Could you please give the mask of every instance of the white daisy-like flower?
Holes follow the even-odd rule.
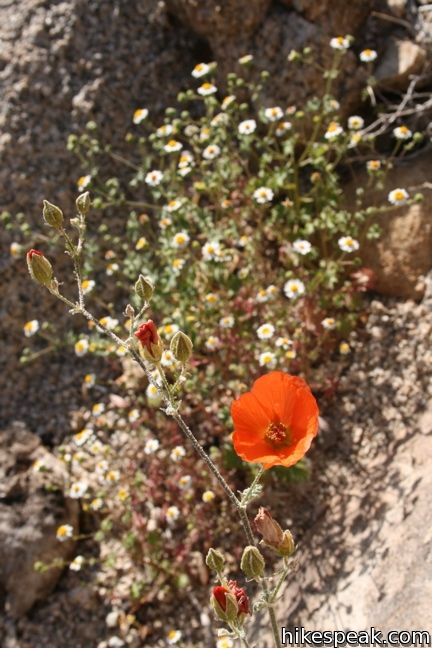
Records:
[[[229,118],[227,114],[222,112],[223,113],[218,113],[211,121],[210,123],[212,127],[217,127],[223,125],[225,125],[229,123]]]
[[[277,338],[275,342],[276,346],[277,347],[282,349],[285,350],[291,349],[293,347],[294,343],[291,339],[285,336],[282,336]]]
[[[229,329],[233,327],[235,322],[234,318],[232,315],[228,315],[223,317],[219,320],[219,325],[220,327],[225,329]]]
[[[161,404],[162,400],[162,396],[160,395],[159,391],[155,385],[151,384],[149,384],[146,389],[146,394],[148,405],[152,407],[157,407]]]
[[[206,82],[199,87],[198,87],[197,91],[199,95],[204,96],[209,96],[216,93],[217,91],[217,87],[211,83],[210,82]]]
[[[164,150],[169,153],[173,152],[177,152],[181,150],[183,146],[179,141],[172,139],[167,142],[168,143],[164,146]]]
[[[339,346],[339,351],[342,355],[346,355],[350,353],[350,347],[348,343],[346,342],[341,342]]]
[[[202,496],[202,500],[204,503],[208,503],[212,502],[215,498],[215,495],[213,491],[209,490],[208,490],[204,492]]]
[[[178,507],[174,505],[169,507],[168,508],[165,514],[165,517],[168,523],[170,523],[174,522],[179,518],[180,514]]]
[[[126,488],[121,488],[117,491],[116,498],[117,500],[121,502],[125,502],[130,496],[129,490]]]
[[[372,172],[377,171],[381,169],[381,161],[379,160],[369,160],[366,164],[367,170]]]
[[[148,185],[153,187],[158,186],[161,182],[163,178],[163,174],[164,173],[159,170],[155,169],[148,172],[145,177],[145,181]]]
[[[88,352],[89,348],[89,343],[88,339],[84,338],[82,338],[75,343],[74,347],[75,353],[78,357],[82,357],[83,356]]]
[[[227,637],[222,637],[217,640],[216,644],[216,648],[232,648],[234,647],[234,643],[232,639],[230,637],[226,636]]]
[[[394,135],[396,139],[403,140],[407,140],[411,138],[412,136],[412,132],[409,128],[404,125],[403,125],[393,129],[393,135]]]
[[[139,251],[143,249],[147,246],[148,242],[146,238],[144,237],[140,237],[137,241],[135,245],[135,249]]]
[[[180,630],[173,630],[173,629],[168,632],[167,636],[167,640],[169,645],[173,645],[177,644],[180,640],[182,636],[182,634]]]
[[[171,265],[171,266],[173,270],[177,275],[182,270],[185,264],[185,260],[181,258],[176,258],[172,260]]]
[[[244,135],[249,135],[255,132],[256,128],[256,121],[253,119],[249,119],[243,121],[239,123],[238,128],[238,130],[239,134]]]
[[[23,249],[21,245],[20,244],[16,242],[12,242],[10,245],[9,250],[10,256],[14,258],[18,258],[21,254]]]
[[[85,562],[85,557],[81,555],[77,555],[72,561],[69,565],[69,570],[77,572],[81,570]]]
[[[109,263],[106,268],[106,272],[107,276],[111,276],[115,274],[115,273],[119,271],[119,265],[116,263]]]
[[[260,289],[257,294],[256,297],[256,301],[259,303],[265,303],[270,300],[270,296],[268,293],[266,289]]]
[[[137,125],[144,121],[148,116],[149,112],[150,111],[146,108],[139,108],[134,111],[133,116],[133,123]]]
[[[397,206],[406,204],[409,198],[409,193],[403,188],[397,188],[393,190],[388,194],[388,201],[392,204]]]
[[[159,137],[165,137],[170,136],[173,132],[173,126],[170,124],[165,124],[156,129],[156,135]]]
[[[215,241],[210,241],[203,245],[202,250],[202,255],[204,260],[206,261],[221,260],[221,250],[219,242]]]
[[[253,61],[254,56],[250,54],[246,54],[238,59],[239,64],[244,65],[246,65]]]
[[[328,126],[324,136],[327,140],[331,140],[336,138],[340,136],[344,132],[342,127],[339,123],[335,122],[331,122]]]
[[[222,102],[221,105],[222,110],[226,110],[236,99],[235,95],[229,95],[225,97]]]
[[[343,251],[349,253],[351,253],[359,249],[359,244],[357,240],[349,236],[345,236],[340,238],[339,237],[338,244],[339,248]]]
[[[109,639],[107,644],[107,648],[122,648],[125,646],[125,642],[119,637],[118,636],[114,636]]]
[[[376,51],[372,49],[366,48],[360,52],[359,57],[362,62],[372,62],[376,60],[378,55]]]
[[[211,131],[209,127],[207,126],[203,126],[200,131],[200,138],[199,136],[200,142],[204,142],[208,140],[210,137]]]
[[[172,219],[168,217],[164,217],[159,220],[159,225],[162,230],[164,230],[171,226],[172,224]]]
[[[130,410],[128,414],[128,421],[131,423],[133,423],[137,421],[140,417],[140,412],[138,408],[133,408],[135,409]]]
[[[351,134],[348,146],[350,147],[348,148],[353,148],[357,146],[362,139],[362,135],[360,132],[356,132]]]
[[[38,459],[33,462],[32,466],[32,470],[35,472],[44,472],[49,471],[49,467],[44,463],[43,459]]]
[[[175,234],[172,240],[172,246],[178,249],[182,249],[185,248],[188,244],[190,240],[189,236],[186,232],[182,231]]]
[[[257,329],[257,334],[258,338],[262,340],[266,340],[272,338],[274,334],[275,330],[275,327],[270,323],[266,323],[262,325]]]
[[[290,299],[294,299],[299,297],[305,293],[305,285],[301,280],[297,279],[289,279],[284,285],[283,289],[286,296]]]
[[[253,196],[256,202],[260,204],[264,204],[272,201],[274,197],[274,193],[273,192],[270,188],[266,187],[259,187],[254,191]]]
[[[56,533],[56,537],[58,541],[63,542],[73,537],[74,530],[72,525],[66,524],[65,524],[58,527]]]
[[[186,454],[186,449],[182,446],[177,446],[172,449],[170,456],[171,460],[172,460],[176,462],[180,461]]]
[[[183,490],[189,488],[192,482],[192,477],[189,475],[184,475],[179,478],[178,483],[179,488]]]
[[[85,175],[80,177],[77,181],[77,188],[79,192],[83,192],[90,184],[92,180],[91,175]]]
[[[266,288],[266,292],[270,299],[274,298],[275,297],[279,294],[279,290],[275,285],[271,284]]]
[[[203,158],[207,160],[212,160],[219,156],[221,151],[220,147],[216,145],[208,145],[204,150],[202,154]]]
[[[265,109],[264,111],[264,115],[267,121],[272,122],[274,122],[280,120],[283,116],[283,110],[278,106],[274,106],[276,107],[270,107]]]
[[[275,368],[276,364],[276,357],[274,353],[270,351],[265,351],[259,355],[259,365],[266,368],[271,369]]]
[[[119,470],[109,470],[104,476],[104,481],[108,483],[114,483],[119,481],[121,476]]]
[[[178,164],[179,169],[189,168],[193,163],[193,156],[191,152],[186,150],[181,153]]]
[[[153,454],[159,449],[160,445],[158,440],[156,439],[151,439],[147,440],[144,446],[144,453],[148,455]]]
[[[83,497],[83,496],[86,492],[88,488],[88,484],[87,483],[82,481],[79,481],[72,484],[69,491],[69,497],[73,499],[79,499]]]
[[[348,38],[343,36],[336,36],[338,37],[333,37],[330,41],[330,47],[337,50],[341,51],[346,50],[350,47],[350,42]]]
[[[180,330],[178,325],[173,323],[169,323],[164,325],[159,329],[162,334],[169,339],[176,333]]]
[[[322,325],[325,330],[331,330],[335,329],[336,325],[336,321],[335,319],[331,317],[326,317],[328,318],[324,318],[321,322]]]
[[[215,336],[211,335],[207,339],[205,343],[205,346],[207,350],[212,352],[215,351],[220,348],[221,344],[221,342],[219,338]]]
[[[76,446],[80,447],[82,446],[92,437],[93,433],[93,429],[91,428],[85,428],[73,435],[73,440]]]
[[[106,316],[100,319],[99,320],[99,324],[108,330],[113,330],[118,326],[119,322],[117,319],[113,318],[110,316]]]
[[[39,331],[40,327],[39,321],[37,319],[26,322],[23,327],[24,334],[26,337],[30,337],[37,333]]]
[[[306,255],[311,251],[312,247],[312,246],[309,241],[301,239],[298,239],[293,242],[293,250],[297,253],[302,255]]]
[[[108,471],[109,467],[109,465],[107,461],[103,459],[103,460],[98,461],[95,466],[95,470],[96,474],[100,476],[104,474]]]
[[[91,412],[93,416],[98,416],[105,412],[105,404],[103,403],[95,403],[92,407],[92,408]]]
[[[205,302],[209,305],[214,305],[218,303],[219,299],[218,295],[215,293],[207,293],[204,298]]]
[[[103,506],[103,502],[102,498],[98,497],[92,500],[89,505],[92,510],[95,511],[101,510],[101,509]]]
[[[348,128],[351,130],[359,130],[363,128],[364,124],[364,119],[361,117],[357,115],[353,115],[348,118]]]
[[[210,67],[208,64],[204,63],[198,63],[194,68],[191,73],[194,78],[199,78],[205,76],[210,71]]]
[[[278,124],[275,130],[276,137],[280,137],[284,135],[284,134],[292,129],[292,123],[288,121],[283,121]]]
[[[94,289],[95,285],[96,285],[94,280],[93,280],[86,279],[81,282],[81,288],[84,295],[88,294],[89,293]]]
[[[165,209],[170,213],[172,213],[178,210],[179,210],[183,203],[184,202],[180,199],[174,199],[170,201],[165,205]]]
[[[176,360],[173,354],[170,350],[164,350],[161,357],[161,362],[162,366],[169,368],[175,367],[176,363]]]

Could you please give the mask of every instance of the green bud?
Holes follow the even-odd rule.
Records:
[[[29,272],[33,280],[42,285],[49,287],[53,280],[53,269],[50,262],[48,260],[42,253],[33,249],[27,253],[27,263]]]
[[[242,555],[240,567],[243,572],[248,579],[258,580],[264,576],[265,562],[261,553],[257,547],[249,545],[245,547]]]
[[[81,194],[80,194],[76,200],[76,207],[79,213],[80,214],[84,216],[88,213],[89,210],[91,205],[90,196],[89,192],[85,192]]]
[[[181,331],[178,331],[173,337],[170,344],[170,349],[176,359],[177,360],[182,363],[186,363],[192,355],[193,345],[191,339],[185,334]]]
[[[285,557],[291,556],[295,551],[295,542],[293,536],[289,530],[284,530],[282,540],[277,549],[280,554]]]
[[[211,547],[208,551],[205,562],[209,569],[218,573],[222,572],[225,562],[224,558],[222,553],[212,548]]]
[[[55,229],[60,229],[63,224],[63,213],[61,209],[48,201],[44,200],[43,203],[43,218],[46,224]]]
[[[142,301],[147,303],[151,300],[154,290],[154,285],[149,277],[144,277],[141,273],[138,279],[135,284],[135,292]]]

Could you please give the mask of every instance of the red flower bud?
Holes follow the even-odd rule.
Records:
[[[147,322],[142,324],[135,333],[135,335],[139,340],[143,348],[146,359],[152,362],[159,362],[162,354],[162,344],[156,326],[152,320],[148,320]]]
[[[239,614],[249,614],[250,610],[249,599],[244,589],[238,586],[236,581],[230,580],[228,583],[229,590],[235,597],[237,601],[238,606]]]
[[[28,268],[30,274],[33,280],[40,284],[48,287],[51,285],[53,278],[53,270],[51,264],[41,251],[31,249],[26,256]]]
[[[228,589],[222,586],[215,586],[212,591],[212,593],[214,597],[224,612],[226,609],[226,595],[228,591]]]

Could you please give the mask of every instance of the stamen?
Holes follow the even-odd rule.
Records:
[[[272,445],[276,447],[281,447],[289,445],[291,437],[290,429],[282,423],[278,422],[272,422],[267,429],[265,433],[265,439]]]

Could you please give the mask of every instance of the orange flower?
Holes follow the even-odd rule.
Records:
[[[273,371],[256,380],[251,390],[233,402],[231,409],[234,425],[233,444],[238,455],[247,462],[262,464],[265,469],[276,465],[291,466],[298,462],[306,453],[318,431],[318,420],[319,410],[315,399],[305,381],[300,378],[278,371]]]

